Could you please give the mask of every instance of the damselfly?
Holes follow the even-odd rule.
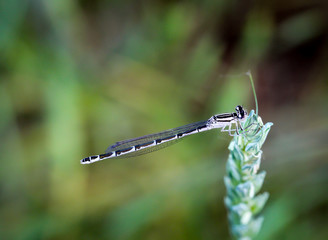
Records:
[[[213,129],[221,129],[222,132],[229,132],[230,136],[234,132],[238,134],[240,130],[242,130],[240,123],[244,121],[247,117],[247,111],[241,106],[239,105],[235,108],[236,112],[219,114],[213,116],[207,120],[194,123],[161,132],[127,140],[118,142],[108,147],[104,154],[87,157],[81,160],[81,164],[88,164],[111,158],[120,158],[136,156],[144,154],[161,149],[175,143],[184,137],[197,133],[207,131]],[[235,129],[232,129],[233,125],[235,125]]]

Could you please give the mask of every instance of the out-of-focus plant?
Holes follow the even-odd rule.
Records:
[[[235,135],[229,146],[230,153],[228,159],[224,180],[227,190],[227,195],[225,198],[225,204],[228,210],[228,217],[232,236],[236,239],[240,239],[245,240],[252,239],[256,236],[260,229],[263,221],[263,217],[258,215],[264,206],[269,196],[267,192],[257,195],[262,186],[266,174],[265,171],[257,173],[260,166],[262,153],[261,148],[273,124],[270,122],[263,125],[261,118],[252,110],[246,120],[241,125],[244,130],[239,134],[235,134]]]

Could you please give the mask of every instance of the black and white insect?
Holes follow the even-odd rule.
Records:
[[[238,105],[233,113],[224,113],[215,115],[207,120],[194,123],[175,128],[157,133],[118,142],[108,147],[104,154],[87,157],[81,160],[81,164],[88,164],[111,158],[118,158],[131,157],[141,155],[158,150],[173,144],[185,137],[194,134],[214,129],[221,129],[222,132],[228,132],[232,137],[234,132],[235,133],[239,134],[240,130],[243,130],[240,123],[244,121],[248,115],[247,111],[242,106]],[[236,127],[233,129],[233,124]]]

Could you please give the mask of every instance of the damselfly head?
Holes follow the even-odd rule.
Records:
[[[243,120],[245,117],[246,119],[247,113],[247,111],[241,106],[239,105],[235,108],[237,116],[238,119]]]

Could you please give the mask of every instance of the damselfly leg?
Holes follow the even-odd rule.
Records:
[[[238,126],[236,122],[235,124],[236,128],[232,129],[233,122],[230,123],[224,126],[221,130],[221,132],[228,132],[230,136],[234,136],[234,134],[235,134],[239,135]],[[228,128],[228,129],[225,128],[229,127]]]

